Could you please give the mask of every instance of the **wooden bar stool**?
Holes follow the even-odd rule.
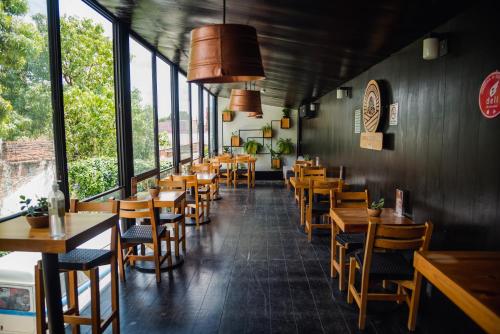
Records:
[[[64,254],[59,254],[59,266],[61,271],[68,273],[68,308],[64,315],[64,322],[71,325],[73,334],[80,333],[80,325],[88,325],[92,327],[92,333],[102,333],[112,323],[113,334],[120,333],[119,318],[119,306],[117,270],[117,227],[112,228],[110,250],[104,249],[90,249],[78,248]],[[35,267],[36,311],[37,334],[46,333],[47,327],[45,312],[45,294],[43,284],[43,275],[41,261]],[[111,273],[111,313],[106,319],[101,319],[99,279],[99,266],[110,265]],[[78,284],[77,275],[78,271],[88,272],[90,280],[91,302],[91,317],[81,316],[78,299]],[[70,212],[105,212],[118,213],[118,202],[113,200],[105,202],[80,202],[73,198],[70,203]]]
[[[401,251],[427,250],[429,245],[433,226],[431,222],[419,225],[378,224],[370,221],[365,244],[365,249],[356,251],[350,260],[348,294],[347,299],[348,303],[355,301],[359,308],[358,326],[362,331],[365,327],[367,302],[371,300],[378,301],[386,301],[407,302],[409,309],[408,330],[414,330],[419,301],[421,284],[421,276],[414,273],[413,263],[412,259],[407,259]],[[371,281],[390,281],[397,285],[397,293],[373,293],[368,291]],[[355,284],[355,275],[357,270],[361,273],[361,285],[359,291]]]
[[[232,182],[232,171],[233,159],[229,156],[219,156],[219,161],[222,166],[220,170],[220,179],[221,181],[225,181],[227,187],[229,187]]]
[[[159,217],[159,223],[162,225],[169,224],[173,225],[174,236],[170,236],[169,242],[174,241],[175,252],[175,256],[179,256],[180,250],[180,243],[182,243],[182,248],[185,254],[186,250],[186,237],[185,214],[183,208],[185,208],[185,199],[184,202],[181,206],[181,210],[182,211],[178,212],[177,208],[171,208],[171,212],[160,212]],[[172,191],[186,191],[186,181],[184,180],[173,181],[171,177],[167,177],[169,178],[157,180],[157,185],[161,187],[161,191],[169,190]],[[180,230],[182,230],[182,236],[180,236]]]
[[[119,215],[121,219],[145,219],[149,220],[149,224],[139,225],[132,225],[120,235],[118,258],[121,280],[125,282],[125,275],[124,266],[128,263],[133,266],[135,261],[153,261],[155,265],[155,271],[157,283],[161,282],[160,267],[165,260],[168,260],[169,266],[172,266],[172,262],[170,242],[170,233],[168,229],[157,222],[154,207],[153,199],[144,201],[134,201],[124,200],[120,201],[120,206]],[[134,247],[144,245],[153,248],[153,255],[136,255]],[[161,240],[166,240],[166,254],[162,254],[161,244]],[[127,251],[123,256],[123,250]]]
[[[336,235],[336,238],[331,240],[331,246],[334,251],[332,253],[333,256],[331,260],[331,277],[335,277],[338,271],[339,276],[339,290],[342,291],[345,289],[345,271],[348,264],[346,261],[346,255],[347,251],[355,250],[363,247],[365,237],[364,233],[347,233],[339,232],[331,235]],[[330,197],[331,208],[368,208],[368,190],[361,192],[343,192],[340,186],[339,189],[332,189]],[[338,249],[339,258],[338,263],[335,257],[337,252],[334,250]],[[337,228],[335,224],[332,224],[332,229]]]

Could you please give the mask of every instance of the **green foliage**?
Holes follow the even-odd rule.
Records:
[[[384,206],[385,202],[384,198],[380,198],[380,200],[378,201],[373,201],[371,205],[370,206],[371,209],[382,209]]]
[[[22,211],[26,211],[25,214],[27,216],[38,216],[43,215],[48,213],[48,202],[46,197],[42,197],[38,199],[36,204],[33,204],[33,202],[31,198],[27,198],[25,195],[21,195],[19,204],[21,204],[20,210]]]
[[[291,139],[289,138],[285,139],[281,138],[277,141],[277,144],[278,150],[281,154],[286,155],[293,153],[294,147]]]
[[[230,149],[229,151],[229,147],[225,146],[223,148],[223,153],[229,153]]]
[[[158,137],[159,142],[159,146],[160,150],[164,150],[172,147],[169,139],[168,133],[164,131],[164,132],[159,133],[159,139]]]
[[[238,131],[236,130],[237,131],[232,131],[231,134],[233,136],[238,136]]]
[[[264,125],[261,129],[263,132],[266,131],[272,130],[272,127],[270,123],[266,123],[268,124]]]
[[[274,150],[270,145],[267,145],[267,147],[269,150],[271,154],[272,159],[281,159],[281,157],[282,153],[279,151]]]
[[[248,140],[244,145],[244,150],[247,154],[251,154],[254,155],[260,151],[263,147],[264,146],[260,143],[254,140]]]
[[[283,118],[289,118],[291,114],[291,109],[289,108],[286,108],[282,109],[282,112]]]

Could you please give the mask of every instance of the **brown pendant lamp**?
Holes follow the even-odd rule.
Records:
[[[235,24],[226,24],[225,21],[226,0],[223,0],[223,24],[203,26],[192,30],[187,79],[188,82],[207,83],[226,83],[251,81],[265,79],[264,71],[257,36],[256,28],[247,25]]]
[[[260,91],[253,89],[247,89],[247,85],[245,82],[245,89],[232,89],[228,108],[229,110],[236,111],[255,113],[262,113],[261,100]]]

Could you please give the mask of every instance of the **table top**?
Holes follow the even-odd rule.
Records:
[[[402,217],[395,215],[394,209],[390,208],[384,208],[380,217],[369,217],[366,208],[332,208],[330,211],[330,216],[341,230],[345,232],[366,232],[369,222],[374,222],[386,224],[413,224],[414,222],[410,219],[406,217]]]
[[[153,198],[155,207],[169,207],[178,205],[185,197],[185,191],[176,191],[170,190],[172,191],[161,191],[157,197]],[[152,199],[152,198],[148,191],[140,192],[133,196],[128,197],[126,200],[148,200]]]
[[[217,174],[216,173],[212,173],[202,172],[200,173],[196,173],[197,179],[199,183],[207,183],[205,182],[212,183],[217,178]],[[182,177],[188,177],[193,175],[195,174],[174,174],[174,175]]]
[[[488,333],[498,333],[500,326],[500,252],[474,251],[428,251],[424,252],[416,252],[414,259],[414,265],[417,270]]]
[[[49,233],[49,228],[43,228],[37,229],[31,228],[23,216],[15,218],[0,224],[0,250],[7,251],[23,251],[49,253],[65,253],[75,248],[117,224],[118,218],[118,214],[104,213],[66,213],[65,218],[65,236],[57,239],[51,237]]]
[[[289,181],[291,185],[295,188],[303,188],[307,189],[309,186],[309,182],[307,181],[300,181],[300,179],[296,179],[295,177],[290,177]],[[337,178],[331,177],[327,177],[324,179],[320,181],[329,182],[337,182],[341,179]]]

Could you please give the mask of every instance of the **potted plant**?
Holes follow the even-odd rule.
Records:
[[[230,152],[230,151],[229,147],[225,146],[223,148],[223,154],[229,154]]]
[[[34,205],[32,199],[28,198],[24,195],[21,195],[20,198],[21,210],[26,212],[24,214],[29,225],[33,228],[44,228],[49,226],[48,203],[47,198],[43,197],[38,199],[36,205]]]
[[[156,185],[151,185],[148,190],[152,198],[154,198],[158,196],[160,192],[161,189],[162,188]]]
[[[306,154],[302,157],[304,157],[304,161],[311,161],[311,159],[310,155]]]
[[[368,216],[373,217],[378,217],[380,216],[385,203],[384,198],[382,198],[378,201],[373,201],[371,205],[367,209]]]
[[[285,108],[281,110],[283,115],[281,120],[280,125],[282,129],[288,129],[291,127],[290,122],[291,109],[289,108]]]
[[[241,145],[241,140],[238,134],[238,131],[234,131],[233,133],[232,131],[231,142],[231,146],[236,147],[242,146]]]
[[[294,150],[293,144],[290,138],[286,139],[280,138],[277,143],[277,147],[279,152],[283,155],[287,155],[293,153],[293,149]]]
[[[281,157],[281,153],[278,151],[273,150],[271,146],[267,145],[269,146],[267,146],[270,152],[271,156],[271,165],[272,169],[281,169],[281,161],[282,163]]]
[[[263,133],[263,137],[266,138],[272,138],[273,132],[272,134],[272,129],[271,124],[268,123],[261,128],[261,129]]]
[[[231,122],[233,119],[234,112],[226,108],[222,112],[222,116],[223,122]]]
[[[254,140],[248,140],[244,145],[244,151],[248,154],[254,155],[257,153],[261,150],[263,146],[258,142]]]

